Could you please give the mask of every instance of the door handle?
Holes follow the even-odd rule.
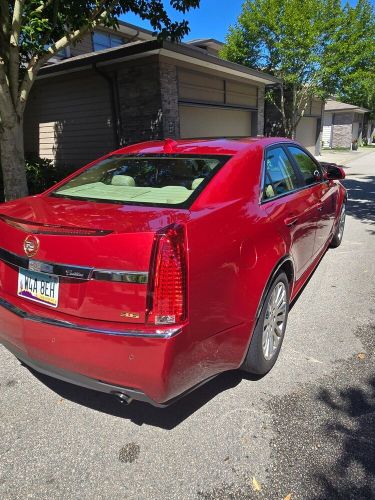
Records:
[[[317,207],[318,211],[322,211],[323,209],[323,203],[319,203]]]
[[[286,226],[290,227],[296,224],[298,220],[298,216],[291,216],[284,219],[284,222]]]

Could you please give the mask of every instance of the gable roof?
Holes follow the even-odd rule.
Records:
[[[332,99],[328,99],[326,102],[325,106],[324,111],[330,111],[328,112],[334,111],[338,112],[341,111],[345,112],[346,111],[354,111],[360,113],[365,113],[370,111],[368,109],[342,102]]]
[[[200,48],[183,43],[174,43],[164,40],[153,39],[149,41],[139,41],[104,50],[97,52],[92,52],[69,58],[41,68],[38,75],[39,78],[91,68],[93,65],[102,66],[121,62],[130,59],[140,58],[158,54],[167,56],[170,58],[202,66],[206,68],[253,80],[265,85],[280,83],[280,79],[266,73],[251,69],[242,65],[221,59],[216,56],[207,53]]]

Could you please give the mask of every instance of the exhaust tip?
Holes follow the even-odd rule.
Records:
[[[120,404],[124,404],[129,405],[133,400],[133,398],[132,398],[126,394],[119,392],[112,392],[111,394],[113,395]]]

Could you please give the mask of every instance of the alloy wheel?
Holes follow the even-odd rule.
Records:
[[[275,286],[269,298],[268,303],[266,308],[266,312],[263,324],[263,329],[262,344],[263,354],[266,360],[272,359],[276,352],[280,343],[283,333],[286,319],[287,309],[287,292],[285,284],[282,282],[278,282]]]

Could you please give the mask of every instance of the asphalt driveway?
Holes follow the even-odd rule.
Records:
[[[169,409],[161,410],[139,403],[124,407],[107,396],[85,390],[30,372],[0,346],[0,498],[88,499],[253,499],[371,499],[375,497],[375,152],[348,163],[346,185],[349,190],[349,214],[342,247],[327,252],[313,276],[291,310],[287,332],[280,359],[270,374],[258,381],[232,371],[221,375]]]

